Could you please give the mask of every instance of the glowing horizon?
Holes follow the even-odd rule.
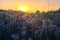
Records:
[[[4,9],[4,10],[18,10],[18,7],[19,7],[23,5],[25,7],[25,6],[28,6],[26,8],[29,8],[29,12],[35,12],[36,10],[39,10],[39,11],[45,11],[45,12],[50,10],[56,10],[60,8],[60,5],[59,4],[60,4],[60,0],[53,0],[51,1],[51,0],[0,0],[0,9]],[[49,2],[49,3],[48,3]],[[49,4],[49,5],[48,5]]]

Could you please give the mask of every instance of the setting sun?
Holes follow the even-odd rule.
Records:
[[[21,11],[25,12],[29,12],[30,9],[28,7],[24,6],[19,6],[18,10],[19,9]]]
[[[19,9],[22,11],[25,12],[27,11],[27,9],[23,7]]]

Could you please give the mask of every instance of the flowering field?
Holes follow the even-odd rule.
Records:
[[[59,10],[46,12],[42,12],[36,11],[36,13],[29,13],[18,11],[12,11],[4,10],[0,10],[0,40],[60,40],[60,8]]]

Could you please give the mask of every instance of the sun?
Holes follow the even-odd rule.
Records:
[[[19,9],[22,11],[25,12],[27,11],[27,9],[23,7]]]
[[[29,12],[29,8],[25,6],[21,6],[20,5],[19,10],[25,12]]]

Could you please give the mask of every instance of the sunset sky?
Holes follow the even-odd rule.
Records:
[[[35,12],[36,10],[39,10],[40,11],[56,10],[57,9],[60,8],[60,0],[0,0],[0,9],[5,9],[5,10],[18,10],[20,6],[28,7],[30,12]],[[48,4],[50,4],[48,5]],[[49,2],[49,3],[48,3]]]

